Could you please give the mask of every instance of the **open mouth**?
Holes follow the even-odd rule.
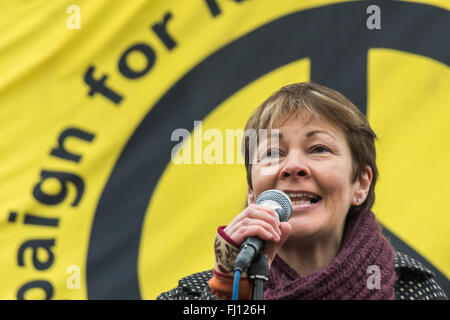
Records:
[[[318,202],[323,198],[319,196],[311,193],[305,192],[286,192],[290,198],[291,199],[292,205],[307,205],[314,204]]]

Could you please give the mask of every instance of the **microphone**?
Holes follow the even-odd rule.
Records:
[[[286,221],[290,218],[292,210],[292,204],[289,196],[285,193],[279,190],[272,189],[263,192],[257,197],[256,204],[272,208],[278,215],[280,222]],[[252,261],[258,254],[262,250],[265,242],[258,237],[254,236],[246,239],[241,246],[240,251],[236,258],[234,271],[240,271],[241,273],[249,267]]]

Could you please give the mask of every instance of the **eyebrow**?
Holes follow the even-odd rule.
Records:
[[[327,131],[321,130],[315,130],[308,132],[304,135],[309,139],[315,135],[316,134],[321,134],[319,133],[326,134],[331,137],[335,142],[336,140],[336,139],[332,134]],[[278,136],[279,140],[282,140],[284,136],[280,131],[278,134],[279,135],[272,133],[270,136],[270,138],[274,138]],[[262,139],[265,140],[267,139]]]
[[[336,140],[334,136],[330,133],[326,131],[320,130],[314,130],[309,132],[304,135],[308,138],[310,138],[314,135],[318,133],[323,133],[328,135],[334,140]]]
[[[305,135],[307,138],[311,138],[313,136],[318,133],[323,133],[328,135],[335,140],[335,137],[330,133],[326,131],[322,130],[314,130],[305,134]],[[284,137],[282,133],[280,132],[279,135],[279,137],[280,141]],[[276,135],[272,134],[271,137],[273,137]]]

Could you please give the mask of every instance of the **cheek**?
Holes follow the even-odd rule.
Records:
[[[336,198],[341,201],[347,200],[349,194],[351,190],[352,185],[347,170],[341,167],[336,167],[334,168],[329,168],[329,170],[322,170],[317,173],[318,180],[320,187],[326,196],[327,195]]]
[[[256,194],[258,194],[264,191],[273,187],[276,181],[277,176],[276,172],[275,174],[266,174],[262,173],[262,169],[259,167],[255,165],[253,165],[252,170],[252,181],[253,189]]]

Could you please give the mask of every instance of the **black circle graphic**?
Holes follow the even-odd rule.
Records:
[[[291,62],[307,57],[311,58],[311,80],[338,90],[351,99],[366,114],[367,51],[372,48],[388,48],[425,56],[449,65],[450,59],[450,45],[443,35],[443,30],[450,30],[450,21],[448,11],[432,6],[414,3],[392,1],[371,1],[370,4],[378,4],[382,13],[382,30],[368,30],[366,26],[367,1],[359,1],[329,5],[290,14],[265,25],[222,48],[197,65],[172,86],[148,113],[136,129],[123,150],[105,187],[98,204],[91,231],[87,262],[87,286],[89,299],[141,299],[138,276],[138,255],[143,221],[149,201],[160,178],[170,160],[172,146],[169,142],[173,130],[177,128],[192,128],[194,120],[201,120],[225,100],[254,80]]]

